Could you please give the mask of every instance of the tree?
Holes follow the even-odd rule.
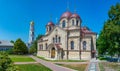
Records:
[[[29,53],[37,53],[37,41],[44,35],[38,35],[36,38],[36,39],[31,46],[29,50]]]
[[[13,44],[14,44],[14,41],[13,40],[9,41]]]
[[[15,54],[24,54],[28,53],[28,49],[25,43],[19,38],[20,39],[18,39],[15,41],[13,50]]]
[[[19,71],[17,67],[15,66],[14,65],[12,61],[5,52],[0,52],[0,71]]]
[[[13,54],[13,48],[10,49],[6,51],[8,54]],[[14,46],[14,41],[12,40],[9,42],[12,43]]]
[[[118,3],[117,2],[116,6],[111,6],[111,8],[108,13],[109,19],[106,21],[102,31],[101,32],[97,41],[97,46],[99,54],[106,54],[106,52],[110,55],[112,56],[117,55],[118,55],[119,58],[120,56],[120,4]]]

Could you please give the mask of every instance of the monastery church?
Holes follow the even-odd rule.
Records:
[[[96,51],[96,36],[97,34],[93,32],[89,29],[87,27],[83,27],[81,26],[82,22],[82,20],[80,16],[76,13],[73,13],[69,11],[67,11],[63,13],[60,18],[58,22],[58,24],[54,24],[52,21],[48,22],[46,26],[45,25],[46,29],[46,33],[42,38],[38,40],[37,47],[37,56],[43,57],[47,59],[58,60],[66,59],[75,60],[89,60],[95,57]]]

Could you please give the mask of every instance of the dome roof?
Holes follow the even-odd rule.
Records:
[[[79,15],[75,13],[76,14],[72,14],[71,18],[80,18],[80,16]]]
[[[31,21],[30,24],[33,25],[34,25],[34,21]]]
[[[63,13],[61,17],[62,18],[71,18],[69,17],[73,14],[72,13],[68,11],[64,13]]]
[[[54,24],[51,20],[50,23],[49,21],[47,25],[50,26],[54,26]]]

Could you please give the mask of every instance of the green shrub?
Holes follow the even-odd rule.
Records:
[[[6,53],[11,54],[13,54],[13,48],[12,48],[8,50],[7,49]]]
[[[19,71],[18,68],[13,65],[12,60],[8,57],[7,53],[3,52],[0,52],[0,71]]]
[[[107,60],[107,58],[103,57],[99,57],[100,60]]]

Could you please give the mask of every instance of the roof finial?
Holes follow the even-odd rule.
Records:
[[[69,0],[68,0],[67,5],[67,11],[69,11]]]

